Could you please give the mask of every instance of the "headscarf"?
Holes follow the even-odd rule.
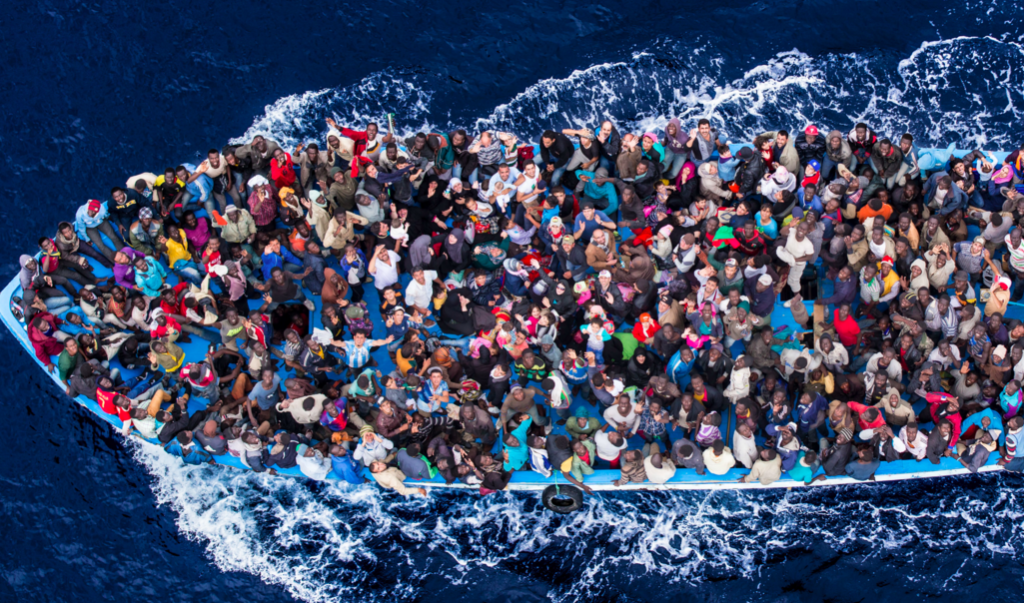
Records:
[[[429,235],[421,235],[415,239],[409,248],[409,253],[412,267],[414,268],[429,265],[432,257],[430,252],[431,238]]]
[[[461,264],[464,260],[465,251],[464,248],[465,234],[463,229],[455,228],[450,231],[449,235],[445,237],[444,245],[450,259],[457,264]],[[456,243],[452,244],[449,240],[450,235],[456,237]]]
[[[685,162],[680,170],[676,179],[676,186],[682,186],[697,176],[697,167],[693,162],[689,160]],[[688,167],[688,175],[684,180],[683,176]]]
[[[20,267],[19,277],[21,286],[23,290],[23,294],[32,288],[32,282],[38,271],[38,264],[36,270],[29,270],[26,265],[35,259],[31,256],[27,255],[21,255],[19,259]]]

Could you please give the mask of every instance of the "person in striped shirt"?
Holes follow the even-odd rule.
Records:
[[[1007,421],[1008,431],[1005,442],[1005,453],[1003,458],[998,461],[998,464],[1003,465],[1004,469],[1019,472],[1024,471],[1024,417],[1016,416]]]

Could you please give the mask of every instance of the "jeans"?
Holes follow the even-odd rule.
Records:
[[[106,268],[111,269],[114,265],[112,261],[105,256],[90,245],[84,242],[81,242],[76,253],[83,255],[95,260]]]
[[[566,171],[566,167],[564,165],[563,167],[555,168],[552,173],[551,178],[551,186],[556,186],[560,184],[563,176]],[[554,165],[554,163],[547,164],[543,161],[542,157],[538,155],[534,159],[542,173],[546,173],[546,169],[548,165]]]
[[[116,251],[107,246],[102,239],[101,234],[106,236],[109,241],[115,245],[118,250],[125,245],[112,226],[109,221],[104,221],[94,228],[86,228],[87,237],[93,246],[97,250],[105,256],[108,260],[112,262]]]
[[[161,380],[163,375],[158,372],[154,373],[147,370],[137,376],[127,380],[122,384],[130,388],[127,397],[133,400],[137,398],[148,399],[152,397],[156,390],[160,388]]]
[[[199,270],[198,266],[193,261],[179,260],[172,266],[172,270],[181,277],[193,284],[197,286],[201,285],[203,277]]]
[[[682,167],[689,157],[689,152],[684,152],[677,154],[666,146],[665,151],[665,157],[661,163],[662,170],[666,178],[671,180],[675,179]]]
[[[451,339],[444,338],[440,339],[441,344],[449,347],[456,348],[467,354],[469,353],[469,344],[476,338],[472,337],[467,337],[463,338]]]
[[[642,430],[640,430],[636,433],[649,445],[654,443],[660,441],[663,448],[662,451],[667,452],[671,450],[671,440],[668,431],[663,432],[660,434],[654,435],[648,434]]]
[[[71,309],[74,305],[72,300],[70,297],[61,295],[61,296],[50,297],[44,300],[47,310],[52,314],[56,315]]]

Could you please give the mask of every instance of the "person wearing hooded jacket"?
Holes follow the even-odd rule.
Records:
[[[966,209],[968,204],[968,196],[960,187],[953,184],[952,179],[947,172],[940,171],[931,175],[923,187],[923,194],[926,206],[936,209],[941,217],[952,213],[958,209]]]
[[[697,174],[700,178],[699,190],[701,195],[717,203],[724,201],[731,200],[734,194],[727,186],[724,180],[719,176],[718,165],[714,162],[705,162],[700,165],[697,170]]]
[[[846,169],[852,169],[854,162],[852,150],[848,142],[839,130],[831,130],[825,140],[825,152],[822,162],[821,179],[824,181],[831,181],[838,175],[836,170],[839,165],[843,165]]]
[[[768,178],[764,179],[761,183],[761,194],[767,198],[773,198],[777,192],[783,191],[794,192],[797,187],[797,180],[795,174],[791,172],[785,166],[781,166]]]
[[[760,153],[756,153],[749,147],[743,147],[737,152],[736,156],[741,162],[736,169],[735,181],[739,187],[738,197],[744,197],[756,194],[765,172],[765,165]]]
[[[862,123],[857,123],[847,136],[847,141],[849,144],[853,157],[857,164],[863,164],[868,162],[872,154],[873,149],[878,139],[875,133],[868,128],[866,124]]]
[[[884,181],[885,188],[891,191],[895,186],[899,177],[899,173],[903,164],[903,154],[899,147],[894,146],[888,138],[881,140],[873,146],[871,155],[870,162],[878,177]]]
[[[819,135],[819,130],[815,125],[811,124],[806,127],[802,135],[795,137],[793,144],[797,152],[801,166],[805,166],[812,160],[823,162],[826,150],[826,140]]]

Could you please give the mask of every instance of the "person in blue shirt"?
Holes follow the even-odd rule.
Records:
[[[74,337],[88,331],[96,335],[98,331],[102,326],[98,327],[92,320],[85,316],[84,312],[78,305],[57,316],[65,322],[61,327],[62,331]]]
[[[819,215],[825,212],[821,199],[817,193],[818,186],[814,184],[810,184],[797,190],[797,196],[801,208],[805,210],[812,209],[816,211]]]
[[[189,206],[196,203],[201,203],[211,217],[215,208],[212,197],[213,183],[211,178],[200,172],[196,172],[196,167],[192,164],[184,164],[176,167],[175,174],[178,179],[185,183],[185,190],[181,200],[180,207],[173,208],[173,212],[179,223],[185,211],[199,208],[194,206],[190,208]]]
[[[503,467],[505,471],[513,471],[521,469],[529,458],[529,449],[526,443],[527,432],[532,424],[532,419],[527,413],[519,413],[515,418],[520,421],[518,426],[505,438],[503,443],[504,455],[504,463]]]
[[[171,454],[180,457],[186,464],[193,465],[199,465],[205,463],[216,464],[211,454],[196,444],[193,440],[191,431],[181,431],[176,438],[165,445],[165,450]]]
[[[158,262],[153,257],[147,257],[136,260],[135,265],[135,284],[141,291],[145,295],[149,297],[159,297],[161,289],[167,276],[167,270]]]
[[[360,474],[362,470],[341,445],[332,445],[330,450],[332,469],[335,475],[346,482],[357,485],[369,481]]]
[[[593,232],[599,228],[607,229],[611,231],[615,231],[617,227],[616,223],[611,220],[606,213],[602,212],[596,210],[592,201],[582,200],[580,204],[581,211],[577,216],[574,223],[573,236],[584,244],[589,244]]]
[[[300,273],[304,270],[302,269],[303,261],[294,255],[290,250],[282,247],[279,239],[272,239],[265,248],[261,259],[263,276],[265,281],[270,280],[272,268],[279,268],[295,273]]]
[[[880,461],[874,457],[873,449],[869,448],[859,450],[857,459],[848,463],[845,468],[845,474],[853,479],[861,481],[874,481],[876,471],[880,465]]]
[[[961,427],[961,434],[967,434],[969,428],[974,427],[979,430],[983,430],[992,433],[994,430],[998,432],[998,445],[1001,447],[1005,446],[1006,436],[1002,419],[999,414],[991,408],[987,408],[979,412],[973,414],[963,420]]]
[[[575,173],[578,179],[584,183],[583,194],[588,198],[594,200],[606,199],[608,206],[602,211],[606,215],[615,215],[618,209],[618,198],[617,191],[614,184],[615,179],[606,177],[602,178],[597,176],[594,172],[583,170],[577,170]]]

